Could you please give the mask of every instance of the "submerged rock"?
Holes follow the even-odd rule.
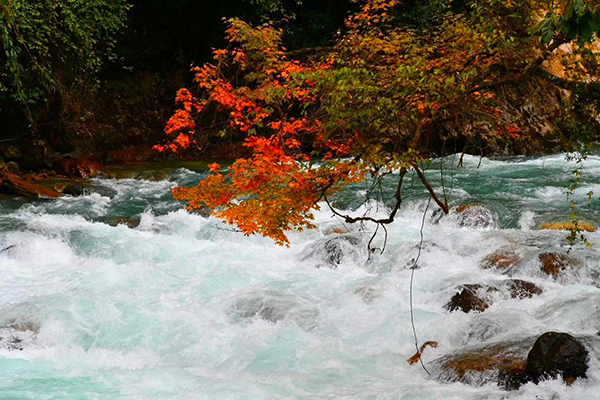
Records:
[[[513,267],[517,265],[522,259],[520,255],[513,251],[509,250],[504,250],[500,249],[490,254],[483,259],[480,266],[484,269],[488,269],[493,268],[500,270],[505,270]]]
[[[31,343],[35,340],[37,335],[34,331],[27,329],[19,329],[16,327],[9,326],[0,328],[0,349],[4,350],[15,351],[22,351],[26,345]]]
[[[433,361],[432,373],[435,379],[442,382],[459,382],[476,386],[492,383],[497,383],[501,386],[506,386],[506,382],[514,376],[520,376],[526,369],[528,351],[536,339],[528,338],[521,340],[504,342],[472,347]]]
[[[497,343],[474,347],[434,360],[432,370],[436,379],[443,382],[460,382],[477,386],[494,382],[505,389],[513,390],[528,382],[538,383],[545,379],[554,379],[561,376],[568,385],[577,378],[585,378],[589,360],[589,354],[581,341],[566,333],[548,332],[537,338],[527,338],[522,340]]]
[[[460,291],[456,293],[446,305],[446,308],[450,311],[462,311],[466,313],[473,311],[483,312],[493,304],[495,298],[507,298],[520,299],[529,298],[542,293],[542,289],[533,283],[517,279],[507,279],[487,284],[466,284],[459,287]]]
[[[497,228],[498,223],[496,214],[491,210],[485,206],[480,204],[466,204],[458,207],[457,209],[458,217],[457,221],[459,226],[463,227],[482,228]]]
[[[126,225],[128,228],[133,229],[139,226],[142,220],[138,217],[114,217],[109,220],[108,221],[108,225],[115,227],[119,225]]]
[[[320,240],[313,245],[307,254],[302,259],[315,259],[317,268],[326,268],[335,269],[346,260],[359,260],[366,259],[365,249],[361,248],[362,241],[359,236],[351,234],[340,234],[332,237],[328,237]]]
[[[467,284],[462,286],[462,290],[454,295],[446,306],[447,309],[452,312],[460,310],[466,313],[473,311],[483,312],[491,305],[493,301],[490,294],[498,290],[497,289],[487,285],[473,284]]]
[[[543,293],[543,290],[533,283],[531,282],[525,281],[518,279],[512,279],[507,281],[510,283],[508,287],[512,298],[517,298],[521,299],[526,298],[530,298],[535,295],[539,295]]]
[[[574,257],[565,254],[557,253],[552,253],[549,252],[545,253],[541,253],[537,256],[541,265],[541,271],[548,275],[555,277],[559,276],[562,272],[568,269],[574,269],[581,265],[581,261]]]
[[[252,292],[239,295],[232,299],[228,307],[230,316],[235,320],[252,320],[259,318],[272,323],[277,323],[282,320],[289,319],[295,321],[300,328],[307,331],[314,328],[320,313],[317,307],[300,298],[287,294],[268,291],[260,292]]]

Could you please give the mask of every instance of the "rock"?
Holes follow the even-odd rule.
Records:
[[[484,269],[488,269],[492,268],[499,269],[507,269],[513,267],[518,264],[521,260],[521,256],[514,252],[509,250],[498,250],[486,256],[482,261],[481,266]]]
[[[42,140],[31,140],[26,142],[26,146],[27,150],[23,155],[22,159],[22,163],[25,169],[32,170],[51,166],[51,164],[47,157],[50,153],[46,143]]]
[[[538,228],[540,230],[573,230],[577,229],[590,232],[594,232],[595,228],[593,224],[589,222],[581,221],[577,222],[577,228],[572,220],[567,222],[561,222],[545,223],[541,224]]]
[[[459,206],[456,210],[458,214],[458,225],[462,227],[483,228],[497,228],[497,217],[494,212],[485,206],[480,204],[466,204]]]
[[[317,320],[320,313],[317,307],[307,301],[289,294],[269,291],[259,291],[242,294],[235,297],[229,306],[229,314],[234,320],[252,321],[259,318],[269,322],[274,323],[287,319],[293,320],[302,329],[307,331],[313,329],[316,325]]]
[[[516,298],[520,299],[533,297],[535,295],[539,295],[543,293],[543,290],[533,283],[531,282],[525,281],[518,279],[512,279],[508,280],[509,284],[509,290],[512,298]]]
[[[462,290],[454,295],[446,306],[447,309],[452,312],[455,311],[460,310],[466,313],[473,311],[483,312],[492,304],[492,300],[490,294],[498,290],[497,289],[487,285],[473,284],[467,284],[462,286]]]
[[[53,161],[52,166],[56,171],[70,177],[88,179],[99,175],[105,168],[104,166],[98,163],[88,160],[75,158],[68,156]]]
[[[5,159],[0,158],[0,169],[4,168],[6,165],[5,161],[3,160]]]
[[[21,152],[16,146],[12,145],[3,145],[1,146],[0,147],[0,154],[1,152],[3,158],[7,160],[13,161],[17,161],[22,159],[23,156]]]
[[[555,277],[557,277],[559,274],[567,269],[572,269],[581,265],[581,262],[577,259],[573,257],[569,256],[565,254],[555,253],[541,253],[537,256],[541,264],[541,270],[548,275]]]
[[[86,196],[96,193],[102,196],[109,197],[114,197],[119,193],[114,189],[99,185],[95,185],[87,181],[73,180],[72,182],[63,184],[55,188],[60,192],[65,195],[69,195],[73,197]]]
[[[527,339],[491,344],[469,348],[433,361],[432,374],[436,380],[444,382],[457,382],[478,386],[490,383],[497,383],[505,388],[511,385],[510,380],[517,376],[521,377],[526,368],[528,352],[534,342],[534,338]]]
[[[353,293],[360,296],[365,304],[370,304],[377,298],[381,295],[381,288],[376,287],[371,285],[364,285],[357,288]]]
[[[2,175],[2,191],[24,197],[38,197],[55,198],[60,197],[60,194],[56,191],[34,183],[29,182],[10,172],[4,172]]]
[[[8,327],[0,327],[0,349],[11,351],[22,351],[25,345],[29,344],[35,341],[36,337],[36,332],[29,330],[22,329],[18,329],[14,327],[6,326]]]
[[[126,225],[128,228],[133,229],[139,226],[139,225],[141,221],[139,217],[115,217],[108,221],[109,225],[114,227],[122,224]]]
[[[308,254],[302,259],[317,259],[317,268],[325,268],[336,269],[346,259],[363,261],[367,255],[362,253],[365,249],[361,248],[362,242],[359,236],[351,234],[342,234],[322,239],[318,241],[309,249]]]
[[[20,168],[18,164],[19,163],[13,162],[15,161],[11,161],[7,163],[6,162],[6,167],[7,171],[13,174],[19,174],[20,172]]]
[[[477,386],[494,382],[505,389],[513,390],[528,382],[538,383],[545,379],[553,379],[559,376],[568,384],[579,378],[585,378],[590,354],[579,340],[566,333],[548,332],[540,336],[516,341],[505,342],[473,347],[433,361],[432,371],[437,380],[445,382],[461,382]]]
[[[466,313],[473,311],[483,312],[493,304],[495,298],[508,298],[519,299],[530,298],[543,292],[542,289],[533,283],[517,279],[507,279],[505,280],[497,281],[490,284],[466,284],[459,287],[460,291],[456,293],[446,305],[446,309],[452,312],[460,310]]]
[[[169,174],[165,171],[161,171],[160,170],[156,171],[145,171],[141,172],[136,175],[135,174],[135,179],[142,180],[152,181],[155,182],[164,181],[168,181],[170,177],[169,178]]]
[[[554,379],[560,375],[565,382],[571,382],[575,379],[580,378],[586,378],[586,372],[588,368],[589,354],[587,350],[580,341],[567,333],[551,332],[547,332],[540,336],[536,341],[527,358],[527,363],[525,373],[522,379],[536,383],[545,379]]]

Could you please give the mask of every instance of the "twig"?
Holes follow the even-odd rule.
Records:
[[[417,335],[414,321],[413,300],[413,290],[414,272],[417,266],[418,261],[421,255],[422,250],[423,238],[423,232],[425,221],[426,216],[432,197],[430,196],[424,213],[420,230],[420,240],[418,250],[418,254],[413,265],[411,269],[410,290],[410,312],[412,331],[413,329],[414,342],[417,353],[420,352],[418,343],[418,339]],[[423,361],[419,358],[420,363],[422,367],[427,374],[431,375],[431,374],[424,365]]]

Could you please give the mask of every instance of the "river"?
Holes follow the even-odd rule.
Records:
[[[366,248],[374,227],[346,226],[325,207],[315,212],[316,230],[290,233],[291,247],[276,247],[270,239],[236,233],[215,219],[188,212],[169,193],[176,184],[192,185],[206,175],[201,168],[169,168],[166,180],[94,179],[90,190],[83,196],[34,201],[0,200],[0,399],[559,399],[600,399],[600,364],[592,356],[587,380],[578,380],[569,388],[557,379],[507,392],[490,383],[479,387],[433,380],[418,364],[410,366],[406,360],[415,352],[409,301],[411,269],[418,252],[422,222],[424,238],[413,285],[415,327],[420,342],[435,340],[440,346],[426,350],[422,359],[427,366],[435,359],[469,346],[556,331],[580,335],[596,335],[600,329],[600,291],[592,276],[600,270],[599,233],[586,233],[592,249],[577,243],[569,253],[585,263],[580,272],[557,281],[536,273],[525,265],[521,276],[543,288],[544,294],[525,299],[499,299],[483,313],[450,312],[444,307],[460,284],[490,282],[504,277],[498,271],[480,268],[482,258],[500,248],[516,248],[525,255],[525,264],[543,250],[567,251],[566,232],[536,230],[539,223],[569,219],[570,204],[564,195],[575,166],[564,154],[532,158],[481,159],[465,155],[464,167],[456,169],[457,155],[443,159],[444,186],[453,206],[469,203],[484,204],[497,215],[497,229],[460,226],[457,213],[442,218],[432,202],[427,211],[427,191],[408,174],[402,208],[388,232],[385,252],[369,255]],[[590,156],[584,163],[584,182],[575,194],[582,220],[599,224],[600,206],[586,203],[589,190],[600,196],[600,156]],[[384,213],[385,204],[359,205],[367,184],[357,184],[336,198],[336,204],[356,212]],[[441,187],[439,161],[427,173],[435,187]],[[371,246],[382,248],[384,236],[381,230]],[[337,235],[345,238],[332,250],[331,239]]]

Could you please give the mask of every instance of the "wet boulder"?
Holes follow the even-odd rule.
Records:
[[[480,266],[484,269],[495,269],[504,271],[516,266],[522,259],[520,255],[515,252],[510,250],[500,249],[490,254],[483,259]]]
[[[77,179],[70,179],[72,180],[54,187],[64,195],[68,195],[73,197],[88,196],[94,193],[98,194],[105,197],[115,197],[118,193],[117,191],[111,188],[105,186],[92,184],[92,183],[88,181],[84,181]]]
[[[292,320],[302,329],[308,331],[316,326],[316,322],[320,313],[317,307],[305,300],[290,294],[271,291],[257,291],[240,294],[231,299],[228,303],[228,313],[234,321],[252,321],[257,319],[261,319],[275,324],[286,319]]]
[[[469,348],[433,361],[432,371],[436,379],[443,382],[460,382],[477,386],[495,382],[504,389],[513,390],[528,382],[538,383],[545,379],[554,379],[560,376],[568,385],[578,378],[585,378],[588,367],[589,353],[581,341],[566,333],[548,332],[536,338],[528,338],[516,341],[502,342]]]
[[[508,382],[514,377],[522,375],[526,369],[528,352],[536,339],[528,338],[527,339],[504,342],[471,347],[443,357],[433,361],[431,371],[434,378],[442,382],[459,382],[475,386],[479,386],[490,383],[497,383],[501,386],[509,386]]]
[[[491,305],[493,301],[490,295],[498,289],[487,285],[475,284],[466,284],[461,287],[460,291],[455,294],[447,304],[446,307],[449,311],[462,311],[466,313],[473,311],[483,312]]]
[[[557,277],[566,270],[572,270],[582,265],[581,262],[576,258],[565,254],[553,252],[545,252],[538,255],[538,259],[540,263],[540,267],[541,271],[550,276]]]
[[[537,383],[541,380],[561,376],[565,382],[571,382],[575,379],[580,378],[586,378],[586,372],[588,368],[589,354],[587,350],[579,340],[572,336],[566,333],[554,332],[547,332],[538,338],[528,355],[527,362],[526,373],[530,380]]]
[[[457,222],[460,227],[481,228],[490,228],[492,229],[497,228],[498,223],[496,214],[491,210],[485,206],[480,204],[467,204],[459,206],[456,210],[457,214]]]
[[[147,170],[149,171],[144,171],[137,173],[134,177],[134,179],[151,181],[153,182],[168,181],[170,177],[168,172],[159,170]]]
[[[0,328],[0,349],[11,351],[21,351],[29,344],[35,341],[37,334],[38,333],[29,329],[23,329],[19,327],[11,326],[8,326]]]
[[[508,284],[508,288],[510,292],[511,298],[516,298],[520,299],[529,298],[533,297],[535,295],[539,295],[543,293],[543,290],[538,286],[531,282],[518,279],[511,279],[507,280]]]
[[[316,268],[324,268],[337,269],[345,260],[354,261],[363,260],[367,258],[363,244],[360,236],[349,234],[340,234],[327,237],[316,242],[302,259],[311,259],[317,261]]]
[[[472,311],[483,312],[493,304],[496,299],[519,299],[530,298],[543,292],[541,288],[531,282],[525,281],[518,279],[507,279],[485,284],[466,284],[459,287],[457,292],[446,305],[446,309],[452,312],[457,311],[461,311],[468,313]]]
[[[108,225],[115,227],[119,225],[126,225],[128,228],[133,229],[139,226],[142,220],[138,217],[114,217],[109,220],[108,221]]]

